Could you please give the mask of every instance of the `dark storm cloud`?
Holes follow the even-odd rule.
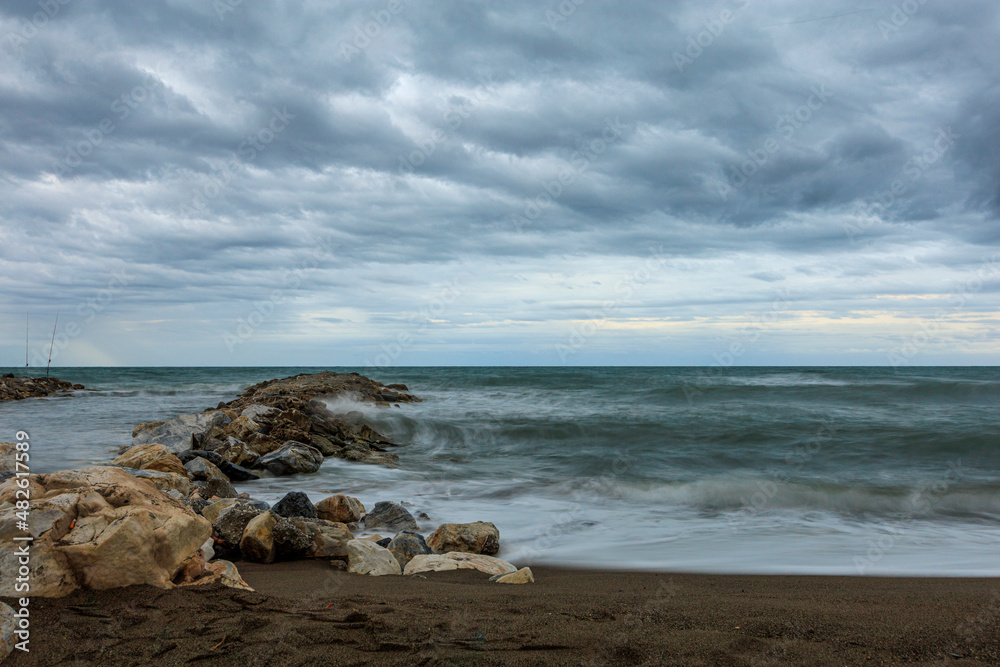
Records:
[[[574,273],[609,273],[644,260],[655,245],[683,276],[676,298],[632,297],[627,314],[647,318],[663,316],[673,304],[763,303],[774,285],[797,285],[812,309],[826,299],[861,309],[875,290],[937,294],[997,248],[1000,205],[1000,51],[1000,11],[993,2],[830,0],[807,4],[780,1],[662,2],[445,2],[267,3],[179,0],[134,3],[17,0],[0,6],[0,264],[11,314],[28,305],[86,298],[113,266],[131,266],[137,275],[117,307],[192,304],[194,311],[170,315],[198,329],[221,313],[198,312],[196,304],[222,304],[226,318],[277,286],[291,294],[283,323],[310,312],[314,323],[393,323],[455,275],[472,275],[462,312],[468,321],[502,319],[506,303],[526,322],[558,321],[577,299],[601,301],[604,282],[575,283]],[[540,279],[574,292],[540,299],[529,287]],[[728,298],[713,294],[727,280],[755,285]],[[294,287],[286,275],[300,265],[309,267]],[[868,274],[871,282],[838,280]],[[913,275],[914,262],[932,269]]]

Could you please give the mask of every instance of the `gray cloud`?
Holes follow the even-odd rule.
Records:
[[[42,3],[20,0],[0,6],[0,313],[0,353],[15,360],[24,309],[44,315],[88,301],[123,267],[135,277],[64,352],[63,363],[319,363],[318,349],[324,363],[358,364],[405,328],[456,279],[461,286],[397,363],[558,363],[553,346],[610,300],[618,305],[573,363],[708,363],[736,322],[768,308],[778,289],[794,295],[752,360],[761,363],[885,363],[887,351],[968,281],[1000,245],[999,9],[986,0],[951,4],[832,0],[809,4],[776,1],[582,3],[474,2],[240,3],[224,14],[197,0],[126,3],[71,0],[47,16]],[[997,363],[1000,351],[982,329],[994,322],[998,276],[990,273],[949,316],[953,325],[922,362]],[[221,337],[277,289],[281,301],[246,343],[229,352]],[[632,279],[654,253],[664,261],[641,282]]]

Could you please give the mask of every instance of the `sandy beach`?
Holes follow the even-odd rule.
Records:
[[[502,587],[475,570],[431,573],[416,577],[366,577],[334,571],[327,562],[300,561],[269,565],[241,564],[241,573],[257,592],[220,587],[167,591],[144,586],[104,591],[79,591],[65,598],[32,600],[32,652],[27,655],[15,650],[9,665],[570,665],[811,665],[900,664],[994,665],[1000,662],[1000,579],[958,579],[700,575],[581,571],[535,568],[536,585]]]

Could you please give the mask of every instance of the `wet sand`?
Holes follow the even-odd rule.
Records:
[[[901,664],[1000,665],[1000,579],[868,578],[665,574],[581,571],[535,568],[535,585],[499,586],[475,571],[433,573],[416,577],[367,577],[337,572],[326,562],[302,561],[269,565],[238,564],[256,593],[216,587],[167,591],[146,587],[76,593],[66,598],[31,602],[32,636],[30,655],[16,651],[5,665],[789,665]]]

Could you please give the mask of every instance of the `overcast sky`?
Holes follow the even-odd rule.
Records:
[[[988,0],[653,1],[250,2],[210,0],[3,0],[0,17],[0,365],[23,365],[25,313],[30,310],[32,364],[44,363],[57,309],[61,309],[53,365],[145,365],[862,364],[871,365],[1000,363],[1000,48],[1000,4]]]

